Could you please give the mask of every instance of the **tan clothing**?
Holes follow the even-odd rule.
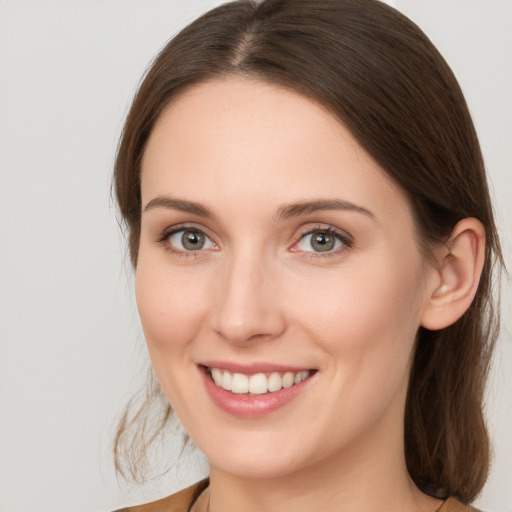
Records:
[[[188,512],[201,493],[208,487],[209,481],[207,479],[201,481],[194,485],[167,497],[150,503],[121,509],[115,512]]]
[[[454,498],[450,498],[446,500],[436,512],[480,512],[479,510],[469,505],[465,505],[460,502]]]
[[[177,493],[162,499],[142,505],[124,508],[115,512],[188,512],[201,493],[208,487],[208,480],[206,479]],[[463,504],[454,498],[450,498],[438,508],[436,512],[479,512],[476,508]]]
[[[154,501],[140,505],[120,509],[114,512],[188,512],[201,493],[208,487],[208,479],[201,481],[194,485],[160,500]]]

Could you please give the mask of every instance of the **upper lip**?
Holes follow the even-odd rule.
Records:
[[[312,370],[313,368],[305,366],[294,366],[265,362],[256,362],[248,364],[244,364],[226,361],[201,361],[199,365],[210,368],[215,368],[225,370],[231,373],[239,373],[249,375],[260,373],[283,372],[298,372],[306,370]]]

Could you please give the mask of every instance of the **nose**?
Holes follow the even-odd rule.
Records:
[[[285,317],[279,295],[279,280],[271,262],[260,257],[240,254],[225,262],[224,271],[220,273],[217,290],[211,314],[211,325],[216,334],[230,343],[243,344],[260,339],[273,339],[281,335],[286,328]]]

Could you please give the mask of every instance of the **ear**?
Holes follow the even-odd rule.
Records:
[[[436,252],[437,263],[429,278],[429,294],[423,308],[421,318],[421,326],[431,330],[439,330],[452,324],[460,318],[467,310],[472,302],[477,290],[485,258],[485,230],[481,222],[474,218],[466,218],[457,223],[447,243]]]

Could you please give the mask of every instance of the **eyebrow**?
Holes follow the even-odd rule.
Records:
[[[321,211],[334,210],[352,211],[363,214],[369,217],[373,220],[376,220],[376,216],[369,210],[363,207],[348,201],[337,199],[325,199],[286,204],[280,206],[275,217],[276,220],[284,220]],[[212,219],[216,217],[211,210],[199,203],[165,196],[157,196],[148,202],[142,211],[146,212],[156,208],[163,208],[176,210]]]
[[[315,200],[282,205],[278,210],[276,217],[277,220],[290,218],[313,213],[320,211],[335,210],[352,211],[363,214],[369,217],[373,220],[376,220],[376,216],[369,210],[363,207],[348,201],[336,199],[328,199],[324,200]]]
[[[176,210],[208,218],[215,218],[213,212],[199,203],[163,196],[157,196],[148,202],[144,208],[143,213],[156,208],[163,208]]]

